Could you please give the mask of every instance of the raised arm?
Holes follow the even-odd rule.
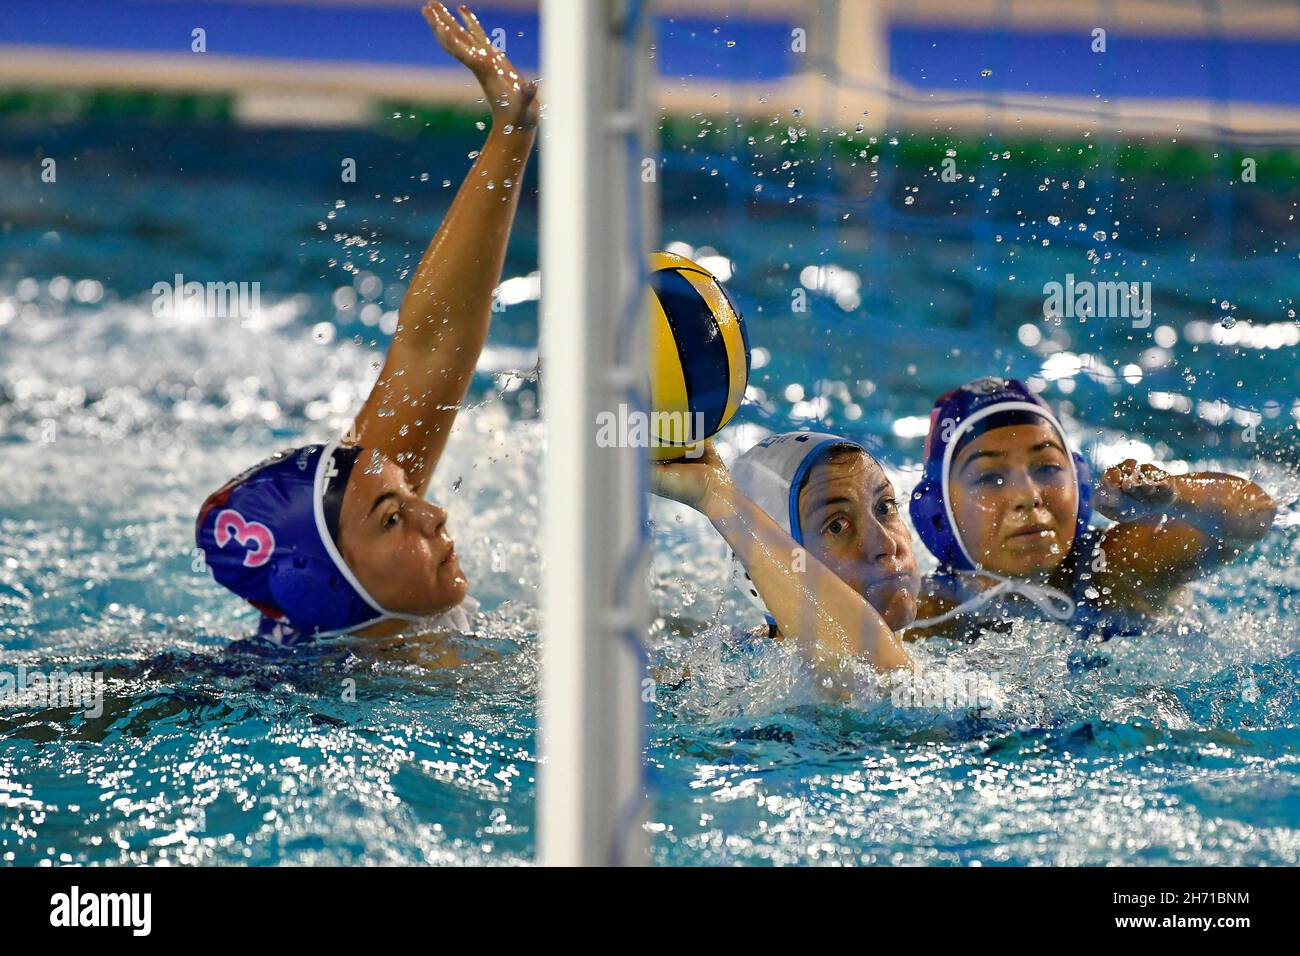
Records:
[[[1097,487],[1095,505],[1101,513],[1121,523],[1106,530],[1101,543],[1106,562],[1095,578],[1101,588],[1109,588],[1113,601],[1147,613],[1156,612],[1174,590],[1207,569],[1227,563],[1264,537],[1274,520],[1276,507],[1272,498],[1256,483],[1233,475],[1206,472],[1174,477],[1152,464],[1140,465],[1131,459],[1106,471]]]
[[[740,558],[784,637],[794,640],[801,651],[817,668],[832,667],[843,657],[860,657],[881,672],[913,666],[900,640],[874,608],[859,593],[806,551],[796,571],[793,560],[798,544],[763,511],[733,485],[729,473],[709,442],[702,458],[695,462],[659,464],[651,470],[654,492],[688,505],[706,516]]]
[[[487,336],[492,307],[492,293],[499,280],[527,161],[535,138],[538,115],[536,83],[520,77],[503,53],[494,49],[479,22],[465,5],[460,7],[462,27],[441,3],[432,3],[421,10],[444,48],[472,71],[481,86],[491,111],[493,128],[417,267],[399,310],[399,322],[379,378],[355,422],[355,438],[364,447],[379,450],[403,468],[415,493],[424,494],[439,460]]]

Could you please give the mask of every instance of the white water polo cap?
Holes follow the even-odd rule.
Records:
[[[799,545],[805,543],[799,517],[799,494],[810,470],[833,452],[841,449],[859,451],[874,462],[874,456],[859,443],[834,434],[813,432],[788,432],[770,436],[754,445],[738,458],[730,469],[735,487],[766,513]],[[764,613],[770,626],[775,624],[743,564],[733,552],[733,579],[752,604]]]

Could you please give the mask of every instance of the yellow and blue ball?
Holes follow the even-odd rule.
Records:
[[[750,367],[750,351],[743,319],[714,275],[690,259],[670,252],[657,252],[650,255],[649,269],[650,353],[651,457],[658,461],[675,460],[693,452],[731,420],[743,401]]]

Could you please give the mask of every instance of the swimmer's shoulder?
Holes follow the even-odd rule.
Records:
[[[1104,547],[1108,541],[1105,529],[1092,528],[1072,547],[1067,559],[1049,581],[1052,585],[1071,595],[1076,605],[1075,622],[1087,629],[1105,633],[1105,637],[1140,634],[1150,621],[1167,613],[1177,594],[1171,594],[1169,601],[1157,603],[1146,600],[1135,582],[1122,582],[1107,559]]]

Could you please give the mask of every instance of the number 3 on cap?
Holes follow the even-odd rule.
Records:
[[[253,545],[245,555],[243,563],[246,567],[260,567],[270,559],[275,547],[275,540],[269,528],[260,522],[248,522],[237,510],[225,509],[217,515],[214,532],[217,545],[223,548],[233,539],[242,545]]]

